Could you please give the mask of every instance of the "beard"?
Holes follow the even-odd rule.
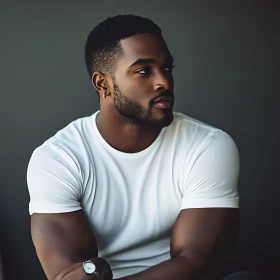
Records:
[[[171,124],[173,120],[173,113],[168,110],[161,110],[162,112],[161,117],[157,117],[153,116],[153,111],[152,113],[153,105],[149,104],[147,109],[138,102],[129,98],[122,93],[116,83],[114,81],[114,104],[117,110],[121,115],[127,117],[131,122],[136,123],[142,125],[146,125],[160,127],[165,127]]]

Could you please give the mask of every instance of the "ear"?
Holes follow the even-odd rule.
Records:
[[[108,85],[107,78],[106,80],[106,75],[99,71],[100,72],[94,72],[92,76],[92,84],[97,91],[102,95],[107,92],[109,86]]]

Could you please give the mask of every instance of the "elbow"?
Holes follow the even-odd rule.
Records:
[[[184,272],[182,272],[186,275],[186,279],[195,280],[199,279],[208,280],[218,279],[222,276],[221,266],[215,266],[215,262],[212,261],[206,258],[192,254],[189,252],[183,252],[175,256],[172,256],[172,259],[177,259],[180,264],[181,267],[184,267]]]
[[[183,252],[179,254],[170,258],[175,259],[179,259],[186,268],[188,276],[195,275],[193,276],[197,276],[193,279],[200,279],[200,277],[204,276],[210,268],[209,265],[209,261],[205,258],[192,254],[188,252]]]

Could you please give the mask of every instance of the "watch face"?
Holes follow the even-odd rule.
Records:
[[[91,261],[90,263],[85,263],[83,269],[84,267],[84,271],[88,274],[92,274],[94,273],[96,268],[95,263],[94,265]]]

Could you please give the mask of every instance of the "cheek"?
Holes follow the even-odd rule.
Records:
[[[149,79],[145,79],[143,78],[140,77],[136,78],[132,78],[124,80],[124,79],[120,82],[119,83],[119,88],[122,93],[128,97],[141,103],[141,104],[146,103],[148,103],[153,96],[154,98],[152,83],[147,80]]]
[[[134,86],[131,92],[133,93],[133,99],[138,101],[142,106],[146,107],[150,106],[149,105],[150,100],[154,97],[154,93],[153,88],[150,83],[146,82],[142,80],[134,84]]]

